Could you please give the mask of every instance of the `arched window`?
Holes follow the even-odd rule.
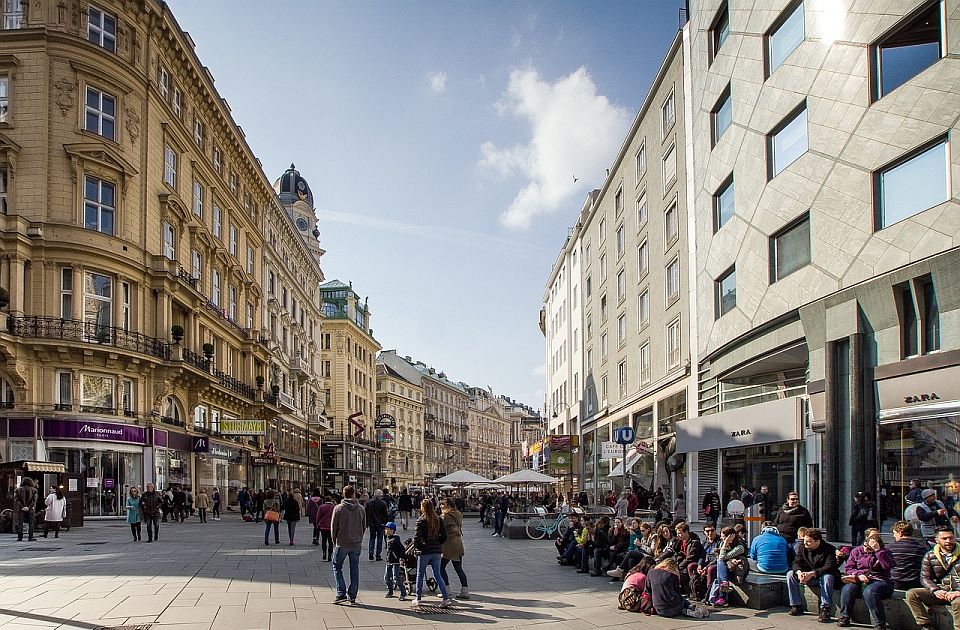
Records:
[[[184,414],[180,405],[180,404],[174,396],[167,396],[165,399],[162,415],[163,417],[173,419],[176,423],[181,424],[183,423]]]

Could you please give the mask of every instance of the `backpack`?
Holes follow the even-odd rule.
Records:
[[[620,609],[630,612],[641,612],[651,616],[654,612],[651,595],[647,591],[642,592],[634,588],[629,587],[622,590],[619,594],[618,599]]]

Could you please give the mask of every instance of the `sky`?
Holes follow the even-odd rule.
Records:
[[[195,0],[166,0],[180,25],[190,35],[271,182],[294,162],[316,197],[325,278],[351,282],[359,295],[369,298],[373,333],[384,349],[395,349],[472,386],[486,387],[539,409],[544,403],[545,348],[538,320],[546,284],[553,265],[588,192],[601,186],[678,27],[679,0],[525,2],[495,0],[426,2]]]

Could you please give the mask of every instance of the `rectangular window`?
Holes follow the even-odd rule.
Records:
[[[164,256],[171,260],[176,260],[175,252],[176,254],[175,241],[175,232],[173,226],[168,222],[164,222],[163,227],[163,246]]]
[[[69,410],[73,403],[72,376],[71,372],[57,372],[56,391],[57,402],[59,406],[58,410]]]
[[[667,267],[665,280],[666,284],[666,299],[668,304],[679,297],[680,287],[680,265],[679,258],[674,258]]]
[[[649,290],[645,288],[638,298],[638,328],[641,329],[649,323],[650,311],[650,305]]]
[[[167,101],[169,96],[170,82],[170,77],[168,72],[165,67],[161,66],[159,68],[158,85],[161,96],[164,101]]]
[[[235,171],[230,171],[229,183],[230,189],[232,194],[236,197],[238,193],[238,177]]]
[[[677,203],[675,200],[665,213],[664,222],[664,229],[665,243],[667,247],[671,244],[678,238],[679,234],[678,217]]]
[[[237,228],[232,224],[229,229],[229,251],[231,255],[235,256],[237,255],[238,239],[238,232]]]
[[[0,214],[4,215],[8,214],[8,204],[7,200],[8,190],[8,185],[7,172],[6,168],[0,168]]]
[[[627,322],[625,312],[618,317],[617,337],[618,335],[618,345],[622,345],[626,339],[626,326]]]
[[[622,223],[617,229],[616,234],[616,252],[618,261],[623,255],[625,250],[625,229]]]
[[[600,277],[599,280],[602,285],[605,282],[607,273],[606,272],[606,253],[601,254],[599,261],[599,273]]]
[[[734,214],[735,210],[733,176],[732,174],[719,188],[713,197],[713,210],[714,218],[713,225],[715,234]]]
[[[729,13],[729,7],[725,3],[718,12],[711,27],[709,35],[710,39],[709,56],[710,63],[715,58],[728,37],[730,32]]]
[[[608,337],[606,332],[601,334],[600,341],[600,360],[605,361],[607,357],[608,351]]]
[[[203,215],[203,206],[204,188],[202,184],[196,180],[193,180],[193,188],[192,209],[194,214],[202,219]]]
[[[220,306],[221,302],[221,275],[219,270],[213,269],[212,280],[213,286],[211,298],[213,305]]]
[[[107,13],[93,5],[88,6],[88,40],[101,47],[112,52],[116,52],[117,19],[114,15]]]
[[[230,320],[235,321],[237,320],[237,292],[236,287],[230,285],[229,290],[229,309],[228,313]]]
[[[73,319],[73,269],[70,267],[63,267],[61,270],[61,319]]]
[[[721,95],[711,113],[712,146],[715,147],[723,136],[732,123],[732,99],[729,84]]]
[[[950,198],[950,161],[947,139],[944,137],[927,146],[904,157],[877,172],[874,177],[877,230],[883,229],[946,201]]]
[[[627,381],[627,366],[626,361],[621,361],[618,365],[618,379],[619,397],[622,398],[626,396],[628,384]]]
[[[131,329],[131,285],[127,282],[121,282],[121,318],[120,325],[123,330],[128,331]]]
[[[9,95],[9,87],[10,81],[9,76],[0,76],[0,123],[6,123],[10,121],[10,115],[9,106],[10,102]]]
[[[679,318],[667,325],[666,340],[666,353],[667,369],[672,369],[680,366],[681,344],[681,340],[680,319]]]
[[[641,179],[645,173],[646,169],[646,160],[645,143],[643,143],[635,154],[635,165],[637,184],[639,186]]]
[[[213,234],[216,238],[222,238],[222,211],[220,207],[215,203],[213,207],[213,216],[212,220]]]
[[[170,186],[176,188],[177,172],[177,167],[178,157],[175,151],[168,145],[164,148],[164,182]]]
[[[275,295],[275,276],[273,271],[268,271],[268,295]]]
[[[809,264],[811,259],[810,219],[808,213],[787,226],[770,238],[770,259],[771,263],[770,278],[771,283],[778,281]]]
[[[248,302],[246,305],[246,326],[248,330],[252,330],[254,326],[254,305]]]
[[[900,317],[901,351],[902,358],[907,358],[919,355],[918,336],[919,323],[912,292],[909,284],[905,283],[896,289],[898,294],[898,304]]]
[[[87,334],[94,338],[98,336],[102,327],[110,328],[113,324],[112,277],[101,274],[86,272],[84,276],[83,301],[83,320],[87,329]]]
[[[600,298],[600,319],[601,323],[605,322],[607,317],[607,298],[605,293]]]
[[[605,233],[606,223],[605,218],[601,218],[598,228],[598,242],[602,243],[605,239]]]
[[[217,174],[222,176],[222,155],[221,151],[219,147],[214,147],[213,152],[213,161],[214,169]]]
[[[921,309],[921,323],[923,336],[922,343],[922,352],[925,354],[940,350],[940,332],[939,307],[934,285],[931,279],[927,278],[920,282],[920,295],[922,300]]]
[[[202,266],[202,257],[200,253],[196,250],[192,250],[192,278],[198,282],[201,280],[203,271]],[[199,289],[199,285],[197,288]]]
[[[178,87],[174,86],[172,94],[172,105],[173,111],[175,115],[178,119],[182,117],[182,110],[183,100],[181,91]]]
[[[206,428],[206,424],[207,410],[204,406],[198,405],[195,409],[194,428]]]
[[[94,413],[115,413],[116,409],[115,402],[115,381],[112,377],[83,374],[81,378],[81,400],[82,410],[87,410]]]
[[[648,215],[647,200],[645,190],[637,199],[636,203],[637,211],[637,218],[638,230],[646,224]]]
[[[601,376],[601,405],[605,406],[607,405],[608,391],[608,382],[607,375],[605,374]]]
[[[799,109],[793,112],[770,133],[767,140],[768,160],[768,179],[772,179],[806,152],[808,148],[808,136],[806,103],[804,101]]]
[[[664,156],[662,162],[663,193],[666,194],[676,180],[677,174],[677,165],[675,145],[671,145]]]
[[[3,21],[2,28],[8,30],[21,28],[23,17],[21,0],[2,0],[2,15]]]
[[[777,70],[796,48],[803,42],[805,35],[804,6],[802,1],[790,7],[775,23],[766,36],[766,52],[765,56],[767,77]]]
[[[202,121],[197,117],[194,122],[194,141],[196,146],[202,150],[204,147],[204,141],[205,127]]]
[[[715,281],[715,318],[718,319],[731,310],[736,306],[736,272],[735,267],[732,267]]]
[[[623,192],[622,187],[617,190],[615,197],[615,213],[617,217],[622,213],[623,209]]]
[[[919,13],[907,17],[902,24],[872,47],[871,62],[871,73],[874,81],[873,94],[874,100],[880,99],[940,60],[944,55],[943,3],[939,1],[923,5]]]
[[[114,234],[114,222],[116,210],[115,191],[115,185],[92,176],[85,176],[84,206],[84,228],[108,234]]]
[[[253,275],[255,270],[254,263],[254,251],[253,247],[249,246],[247,248],[247,273]]]
[[[97,134],[110,140],[115,140],[115,132],[116,100],[113,96],[91,87],[86,87],[85,117],[85,130]]]
[[[651,379],[651,364],[650,343],[644,343],[640,348],[640,374],[641,386],[649,383]]]
[[[622,302],[625,298],[626,288],[626,284],[625,269],[620,269],[617,275],[617,292],[618,304]]]
[[[665,138],[667,134],[673,126],[676,119],[675,96],[674,92],[672,90],[671,92],[661,107],[661,125],[662,137]]]

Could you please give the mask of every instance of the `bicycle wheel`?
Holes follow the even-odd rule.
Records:
[[[526,532],[529,538],[535,540],[542,539],[546,534],[546,525],[544,519],[540,517],[532,517],[526,521]]]
[[[559,522],[557,531],[560,537],[564,537],[569,527],[569,523],[567,517],[563,517]]]

